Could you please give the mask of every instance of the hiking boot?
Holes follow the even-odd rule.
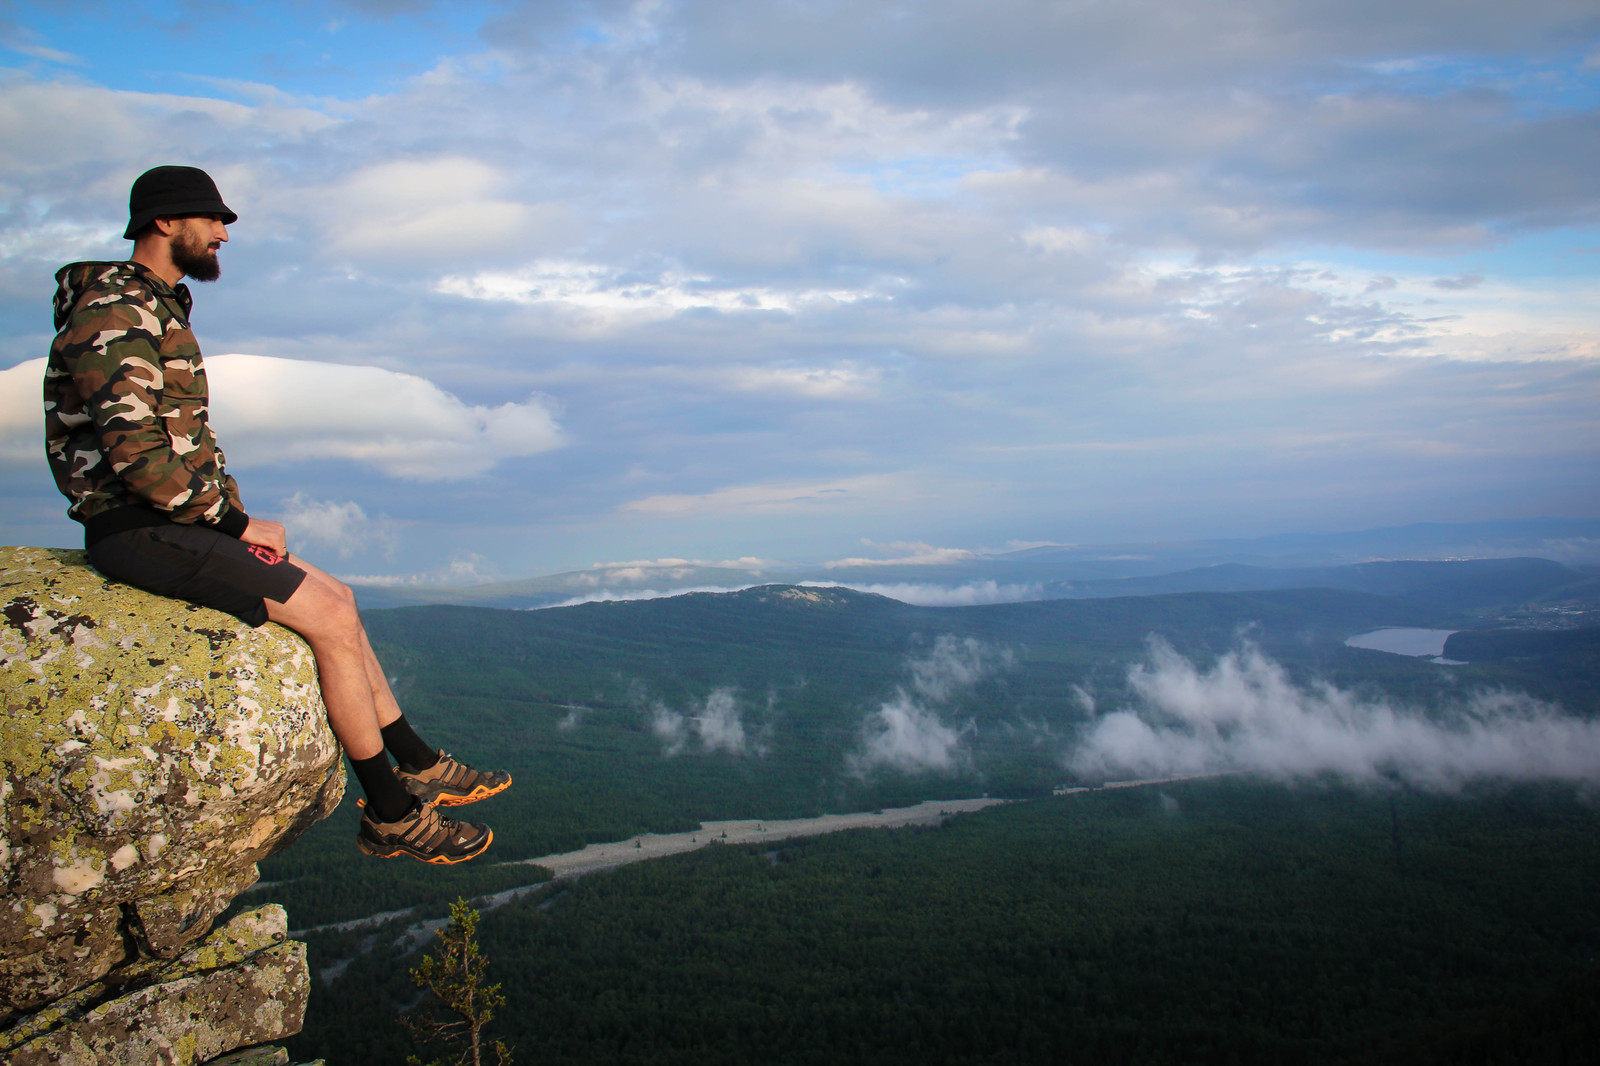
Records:
[[[427,770],[413,771],[398,766],[396,773],[406,790],[426,803],[441,806],[463,805],[479,801],[502,792],[512,784],[512,777],[505,771],[482,772],[460,763],[441,750],[438,762]]]
[[[357,837],[358,847],[367,854],[385,858],[406,855],[431,864],[453,864],[470,860],[484,851],[492,841],[494,832],[486,825],[460,822],[439,813],[431,806],[418,801],[411,811],[395,822],[384,823],[376,820],[370,807],[364,808]]]

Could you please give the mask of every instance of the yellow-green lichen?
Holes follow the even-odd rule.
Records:
[[[6,829],[0,871],[11,905],[0,905],[0,950],[19,958],[56,958],[38,947],[39,938],[77,935],[106,905],[135,905],[146,950],[170,956],[196,937],[239,891],[255,881],[254,863],[332,811],[343,792],[338,745],[327,726],[312,655],[300,637],[273,624],[255,630],[226,615],[109,582],[85,565],[82,552],[0,547],[0,688],[6,714],[0,736],[0,818]],[[0,981],[0,1001],[17,1001]]]

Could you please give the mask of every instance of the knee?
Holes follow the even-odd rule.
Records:
[[[332,590],[342,603],[352,611],[357,609],[355,594],[349,586],[334,579],[332,583]]]
[[[359,644],[362,632],[361,622],[352,597],[343,595],[324,582],[307,580],[284,607],[274,612],[269,603],[269,615],[310,639]]]
[[[354,592],[348,585],[315,568],[309,568],[306,572],[305,584],[314,585],[319,595],[336,599],[354,609],[356,602]]]
[[[352,595],[341,595],[336,591],[326,598],[325,619],[329,629],[341,635],[348,634],[358,638],[362,631],[361,621]],[[348,593],[348,589],[341,585],[341,589]]]

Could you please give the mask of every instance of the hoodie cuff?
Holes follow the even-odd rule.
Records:
[[[236,539],[240,538],[247,528],[250,521],[249,516],[241,510],[230,508],[217,521],[214,528]]]

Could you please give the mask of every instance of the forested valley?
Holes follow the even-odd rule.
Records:
[[[527,1061],[546,1063],[813,1063],[1042,1062],[1125,1063],[1592,1062],[1600,1039],[1600,813],[1565,790],[1512,789],[1452,798],[1259,785],[1225,779],[1046,798],[961,816],[939,830],[864,830],[763,847],[716,847],[556,885],[484,916],[480,938],[509,1004],[491,1028]],[[416,999],[405,969],[418,958],[396,947],[393,925],[330,986],[317,989],[298,1048],[343,1063],[397,1063],[407,1046],[395,1012]],[[314,964],[352,949],[349,936],[312,941]]]
[[[1436,787],[1389,768],[1353,787],[1343,773],[1233,776],[1051,796],[1053,788],[1099,786],[1108,777],[1069,757],[1106,713],[1148,700],[1150,676],[1180,661],[1209,685],[1228,655],[1304,699],[1401,707],[1448,728],[1486,695],[1578,723],[1597,717],[1595,631],[1495,638],[1495,606],[1459,596],[1448,607],[1328,588],[921,609],[849,590],[768,587],[735,593],[535,611],[426,607],[367,612],[370,632],[408,714],[448,751],[515,774],[510,792],[462,812],[495,826],[491,852],[459,868],[367,860],[354,851],[354,802],[263,867],[263,883],[238,903],[284,902],[297,930],[400,911],[389,925],[303,932],[320,978],[296,1053],[343,1064],[401,1062],[406,1044],[396,1013],[415,1000],[406,925],[445,913],[449,903],[546,880],[526,859],[719,819],[804,817],[990,794],[1017,801],[927,829],[858,831],[756,847],[721,846],[547,885],[482,917],[481,940],[510,1003],[492,1028],[528,1061],[593,1062],[1022,1062],[1509,1061],[1537,1046],[1541,1061],[1583,1061],[1595,1051],[1600,810],[1582,785],[1471,781]],[[1345,637],[1387,624],[1473,629],[1484,652],[1453,666],[1344,646]]]

